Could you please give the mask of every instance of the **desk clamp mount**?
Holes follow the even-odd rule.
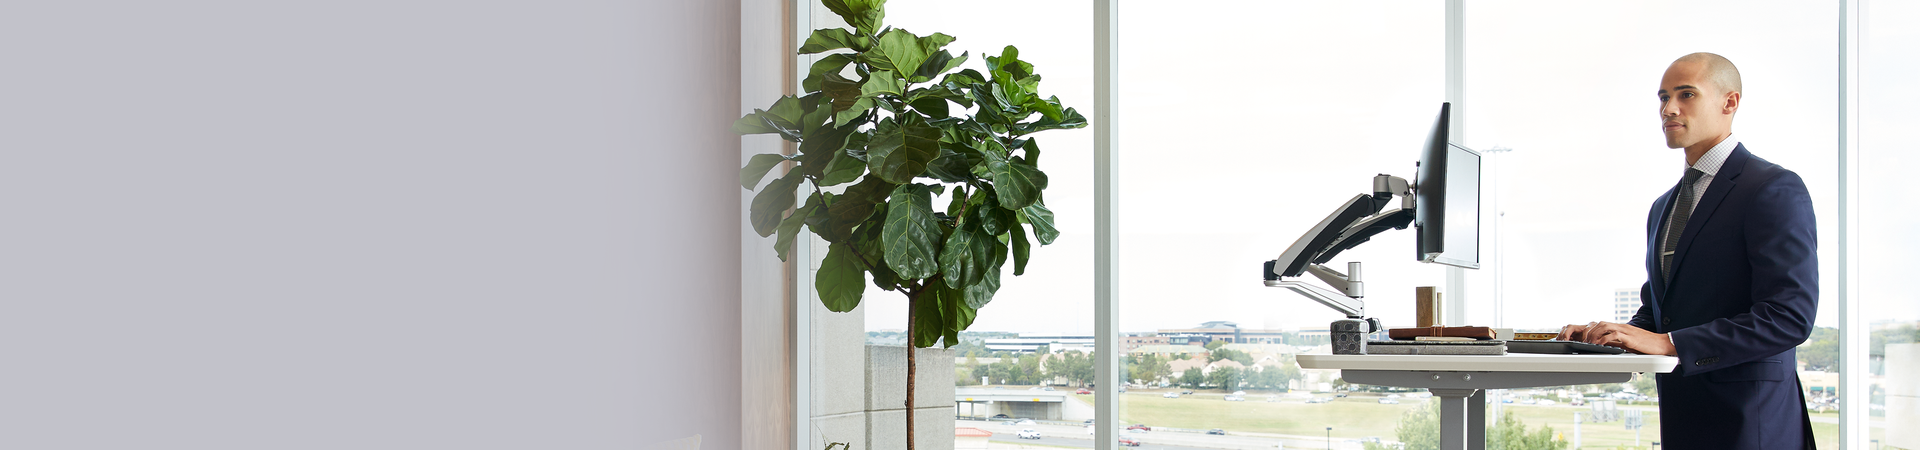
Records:
[[[1384,329],[1379,319],[1364,316],[1364,283],[1361,279],[1361,262],[1348,262],[1348,273],[1343,274],[1319,264],[1308,266],[1306,270],[1317,278],[1338,289],[1338,292],[1297,280],[1265,280],[1265,286],[1285,288],[1300,294],[1346,315],[1346,319],[1336,320],[1329,324],[1329,332],[1334,354],[1365,354],[1367,335]]]

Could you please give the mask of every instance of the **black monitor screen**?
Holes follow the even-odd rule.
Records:
[[[1417,258],[1422,261],[1478,269],[1480,155],[1472,150],[1448,142],[1449,105],[1444,103],[1423,151],[1416,181]]]
[[[1434,262],[1468,268],[1478,268],[1479,207],[1480,155],[1470,149],[1450,144],[1448,153],[1447,188],[1445,194],[1446,202],[1443,252]]]

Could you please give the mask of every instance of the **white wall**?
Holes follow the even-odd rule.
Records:
[[[7,3],[0,7],[0,326],[0,448],[379,449],[383,448],[626,449],[698,433],[708,449],[739,447],[741,282],[737,169],[740,140],[725,130],[740,103],[738,2],[612,1],[476,2],[411,0],[303,2],[123,1]]]

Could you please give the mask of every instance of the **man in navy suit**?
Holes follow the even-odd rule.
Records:
[[[1663,76],[1658,92],[1663,133],[1670,148],[1683,149],[1687,167],[1678,184],[1653,202],[1647,222],[1647,281],[1641,288],[1642,306],[1628,324],[1598,322],[1564,327],[1560,338],[1621,347],[1638,353],[1675,356],[1681,361],[1672,373],[1657,375],[1663,447],[1678,449],[1759,449],[1814,448],[1813,440],[1797,374],[1795,348],[1809,337],[1815,317],[1818,289],[1814,214],[1807,189],[1798,174],[1751,154],[1732,134],[1731,125],[1743,96],[1738,71],[1730,61],[1711,53],[1693,53],[1674,60]]]

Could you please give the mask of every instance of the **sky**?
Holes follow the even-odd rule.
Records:
[[[1444,97],[1444,2],[1289,2],[1219,1],[1200,8],[1176,2],[1121,2],[1119,93],[1121,324],[1123,332],[1187,327],[1224,319],[1251,328],[1318,328],[1341,315],[1294,293],[1262,286],[1258,270],[1342,202],[1369,189],[1372,175],[1386,173],[1411,179],[1417,154]],[[1666,148],[1658,127],[1658,78],[1673,59],[1696,50],[1720,53],[1740,66],[1746,93],[1733,132],[1753,153],[1801,174],[1815,200],[1822,287],[1818,326],[1838,325],[1837,9],[1828,3],[1703,1],[1586,3],[1471,0],[1466,7],[1465,100],[1454,107],[1454,120],[1465,120],[1465,146],[1513,150],[1485,156],[1481,269],[1468,271],[1467,293],[1446,293],[1448,302],[1466,298],[1470,324],[1530,328],[1612,319],[1612,292],[1644,283],[1644,227],[1650,203],[1675,183],[1685,164],[1680,150]],[[1920,158],[1895,130],[1920,118],[1898,106],[1920,99],[1911,75],[1920,70],[1920,33],[1897,24],[1920,17],[1920,7],[1875,2],[1862,61],[1860,291],[1872,320],[1920,321],[1920,303],[1900,279],[1920,266],[1909,258],[1920,246],[1920,214],[1899,194],[1903,168],[1920,164]],[[994,302],[982,310],[971,330],[1091,334],[1093,327],[1092,130],[1063,130],[1038,133],[1051,183],[1045,193],[1063,234],[1053,245],[1036,248],[1026,276],[1008,277]],[[1045,79],[1040,91],[1092,115],[1092,10],[1087,1],[893,1],[888,4],[887,23],[922,35],[937,31],[958,37],[949,49],[972,52],[970,67],[1012,43]],[[1444,268],[1415,262],[1412,229],[1382,234],[1329,264],[1344,271],[1347,260],[1365,263],[1368,313],[1393,326],[1412,325],[1414,286],[1444,286]],[[862,307],[868,330],[904,329],[905,301],[899,294],[870,288]]]

